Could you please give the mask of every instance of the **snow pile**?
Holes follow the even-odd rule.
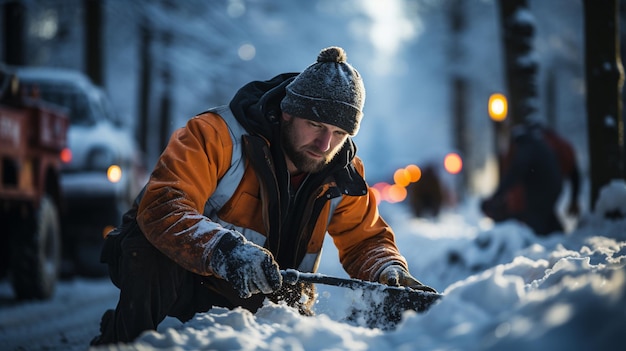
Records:
[[[302,317],[289,307],[268,303],[254,315],[242,309],[228,310],[219,307],[198,315],[183,325],[169,318],[154,332],[146,332],[133,344],[112,346],[100,349],[121,350],[378,350],[444,349],[449,350],[523,350],[534,349],[585,350],[608,349],[620,344],[626,319],[626,219],[606,215],[622,210],[626,203],[626,185],[622,182],[614,182],[602,192],[595,212],[582,219],[580,228],[570,234],[545,238],[537,238],[524,226],[513,221],[488,227],[478,219],[474,224],[469,218],[447,213],[437,222],[414,219],[398,210],[386,216],[396,229],[399,244],[417,278],[443,292],[446,296],[424,313],[406,312],[400,324],[393,330],[370,329],[345,320],[356,293],[346,289],[318,287],[320,295],[316,305],[317,317]],[[339,265],[333,262],[332,243],[328,241],[321,272],[330,275],[345,276]]]

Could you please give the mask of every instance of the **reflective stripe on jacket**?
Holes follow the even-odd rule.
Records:
[[[262,137],[249,135],[233,116],[229,108],[224,106],[191,118],[186,126],[174,132],[167,147],[157,162],[139,205],[137,222],[149,241],[166,255],[189,271],[206,276],[214,275],[208,265],[213,249],[226,230],[236,230],[254,243],[266,247],[276,255],[279,247],[268,235],[276,221],[268,205],[273,195],[271,159],[269,155],[269,142]],[[398,264],[408,269],[406,261],[399,252],[391,229],[380,216],[372,193],[365,186],[359,194],[351,194],[347,188],[341,189],[333,177],[328,177],[319,188],[303,196],[307,197],[298,233],[287,233],[296,236],[290,254],[295,260],[289,267],[311,272],[316,271],[325,234],[329,233],[338,249],[340,262],[351,277],[376,281],[381,271],[390,264]],[[356,156],[351,164],[362,178],[364,170],[361,160]]]

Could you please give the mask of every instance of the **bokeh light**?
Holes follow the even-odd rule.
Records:
[[[456,153],[450,153],[445,156],[444,161],[444,169],[451,174],[457,174],[462,170],[462,166],[463,166],[461,157]]]
[[[410,165],[409,165],[405,168],[408,173],[409,173],[410,177],[410,182],[414,183],[420,180],[422,173],[421,169],[416,165],[412,164]]]
[[[241,45],[238,51],[238,54],[241,60],[248,61],[252,60],[256,55],[256,47],[251,44],[245,44]]]
[[[396,170],[393,177],[395,184],[404,187],[408,186],[411,181],[411,176],[409,172],[405,168],[401,168],[401,169]]]
[[[489,99],[488,106],[489,115],[492,120],[499,122],[505,120],[507,116],[508,110],[508,105],[506,97],[502,94],[496,93],[491,95]]]
[[[116,183],[120,181],[122,176],[122,171],[119,165],[111,165],[107,170],[107,177],[110,182],[115,183]]]
[[[63,163],[70,163],[72,159],[72,153],[70,149],[68,148],[63,148],[60,154],[60,158]]]
[[[391,203],[395,203],[400,202],[406,199],[407,195],[407,191],[406,188],[397,184],[392,184],[388,189],[388,194],[389,200],[387,200]]]

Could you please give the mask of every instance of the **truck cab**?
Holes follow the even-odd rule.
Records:
[[[13,72],[4,67],[0,67],[0,222],[2,226],[0,233],[0,276],[9,275],[17,299],[48,299],[53,293],[59,276],[62,256],[61,232],[59,209],[62,205],[61,184],[61,166],[60,153],[67,144],[67,132],[69,121],[65,109],[28,96],[21,95],[19,80]]]

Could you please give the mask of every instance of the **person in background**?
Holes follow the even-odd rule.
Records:
[[[352,138],[359,130],[366,91],[361,76],[347,61],[343,48],[329,47],[321,51],[316,61],[299,74],[286,72],[267,81],[254,81],[242,87],[228,105],[215,108],[191,118],[184,127],[174,132],[133,208],[124,215],[122,225],[106,237],[101,259],[109,264],[111,279],[121,292],[116,309],[105,311],[101,323],[101,334],[92,340],[93,345],[132,341],[145,330],[154,330],[167,315],[184,321],[215,306],[230,308],[240,306],[255,312],[267,298],[273,302],[283,301],[310,316],[315,293],[312,284],[282,285],[281,269],[316,272],[325,235],[333,237],[343,269],[353,278],[434,292],[411,275],[406,261],[397,248],[393,231],[380,215],[373,195],[364,179],[364,167]]]
[[[561,172],[565,181],[569,183],[570,189],[569,203],[566,207],[566,214],[576,219],[580,216],[579,198],[581,185],[580,178],[580,172],[574,149],[571,143],[566,140],[553,129],[542,125],[537,122],[537,128],[540,128],[546,141],[555,152],[558,160]]]
[[[497,222],[512,219],[525,223],[538,235],[547,235],[554,232],[562,232],[563,228],[556,214],[556,205],[562,189],[563,178],[557,152],[553,149],[544,136],[544,130],[539,123],[528,123],[514,126],[511,131],[509,150],[502,161],[502,173],[499,184],[493,195],[481,203],[482,212]]]
[[[410,184],[408,188],[409,202],[415,216],[425,218],[437,218],[443,206],[447,200],[447,192],[433,164],[428,164],[423,170],[420,178],[417,182]]]

